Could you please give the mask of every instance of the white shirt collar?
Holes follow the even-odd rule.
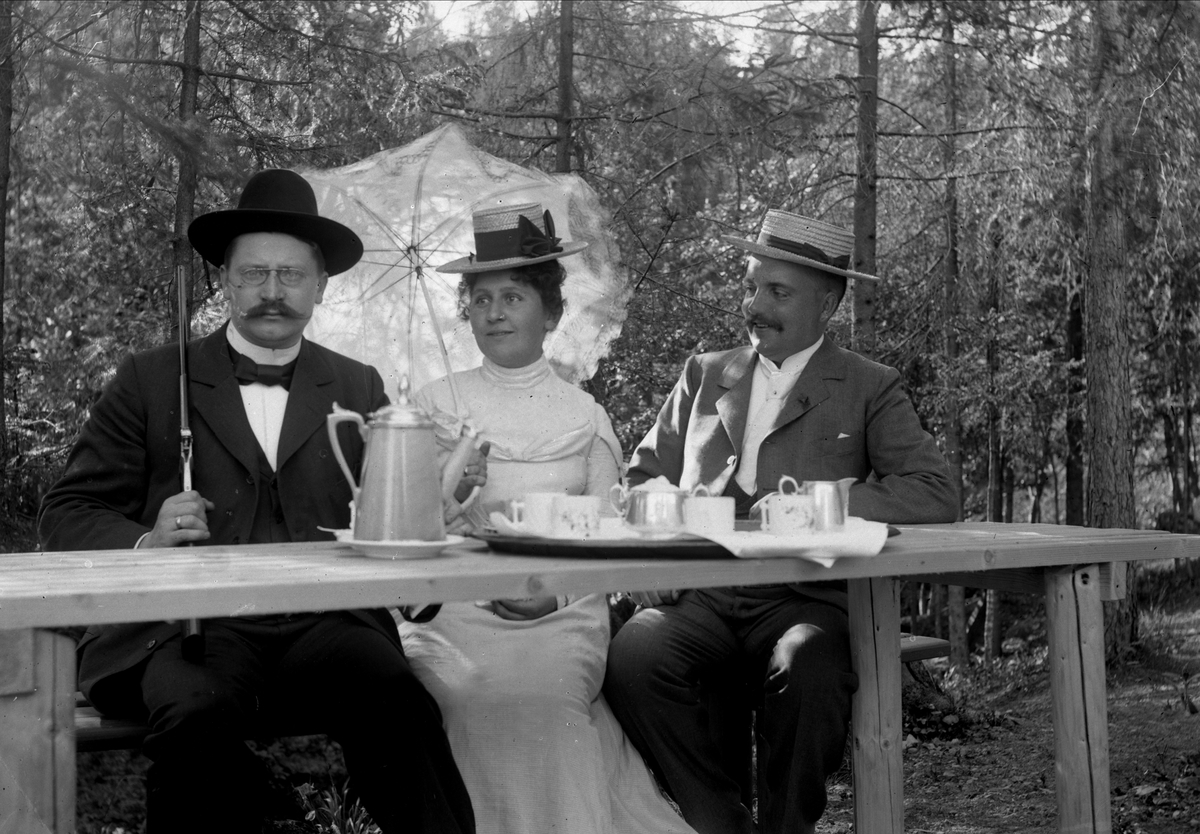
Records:
[[[259,364],[274,365],[284,365],[297,358],[300,351],[302,339],[295,344],[287,348],[275,349],[259,346],[250,342],[238,331],[231,321],[226,330],[227,340],[230,346],[238,353],[245,356]]]
[[[823,333],[815,343],[804,349],[787,357],[778,368],[773,361],[758,353],[758,364],[760,369],[769,377],[780,375],[798,377],[823,342],[824,338]]]

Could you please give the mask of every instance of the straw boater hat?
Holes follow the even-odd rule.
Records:
[[[472,214],[475,252],[470,255],[437,267],[437,272],[469,274],[520,267],[565,257],[583,251],[589,245],[585,242],[562,241],[554,235],[554,225],[550,212],[536,202],[481,210]]]
[[[854,239],[852,232],[836,226],[789,212],[771,209],[767,211],[756,242],[726,235],[720,236],[722,241],[761,257],[767,257],[808,266],[847,278],[877,281],[879,277],[847,269],[853,249]]]
[[[319,216],[313,189],[305,179],[293,171],[281,169],[270,169],[257,173],[247,182],[236,208],[208,213],[196,218],[188,227],[188,237],[194,248],[209,262],[217,266],[222,266],[229,243],[237,236],[258,232],[276,232],[311,240],[319,246],[325,260],[328,274],[333,275],[346,271],[356,264],[363,254],[363,243],[353,231],[340,223]]]

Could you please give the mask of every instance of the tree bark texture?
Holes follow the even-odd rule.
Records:
[[[1105,0],[1093,6],[1094,26],[1092,81],[1092,106],[1088,127],[1089,186],[1087,200],[1088,263],[1084,310],[1088,419],[1088,525],[1096,527],[1134,527],[1135,521],[1133,494],[1133,454],[1131,432],[1132,390],[1129,359],[1129,312],[1131,303],[1128,278],[1126,214],[1131,198],[1125,163],[1126,144],[1129,138],[1128,96],[1123,95],[1118,67],[1123,57],[1120,4],[1113,0]],[[1135,619],[1130,599],[1106,607],[1106,646],[1110,654],[1121,654],[1128,648]]]
[[[944,381],[944,412],[945,454],[955,484],[959,492],[958,520],[962,520],[962,495],[963,473],[960,430],[961,424],[958,395],[958,360],[959,348],[957,334],[959,264],[959,241],[957,179],[955,172],[957,148],[955,135],[958,129],[958,105],[957,64],[953,22],[948,13],[943,29],[946,135],[943,144],[943,166],[946,172],[946,183],[944,196],[946,247],[944,276],[942,322],[945,376]]]
[[[1067,373],[1067,411],[1065,425],[1065,436],[1066,440],[1064,520],[1067,525],[1081,526],[1085,524],[1085,481],[1084,474],[1085,462],[1086,422],[1084,418],[1086,387],[1083,365],[1084,351],[1083,328],[1083,282],[1075,282],[1068,290],[1066,332],[1066,348],[1069,365]]]
[[[558,73],[558,109],[557,126],[556,173],[569,173],[571,168],[573,100],[572,96],[574,43],[573,8],[574,0],[560,0],[560,27]]]
[[[852,269],[868,274],[876,274],[877,208],[877,158],[878,34],[876,25],[878,0],[858,0],[858,69],[857,180],[854,205],[854,225],[855,247]],[[873,282],[853,281],[852,348],[862,354],[872,358],[876,351],[875,314],[875,287]]]
[[[7,268],[5,255],[7,244],[8,193],[10,178],[10,150],[13,107],[14,51],[16,42],[12,31],[12,3],[4,3],[0,9],[0,50],[4,51],[0,59],[0,311],[4,311]],[[0,493],[7,504],[7,462],[9,457],[7,445],[7,374],[6,357],[3,349],[5,334],[3,315],[0,313],[0,488]]]

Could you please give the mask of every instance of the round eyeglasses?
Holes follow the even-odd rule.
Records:
[[[299,269],[287,267],[277,268],[247,267],[238,270],[237,274],[244,284],[251,286],[258,286],[264,284],[272,273],[276,275],[278,282],[287,287],[292,288],[300,286],[310,277],[308,273]]]

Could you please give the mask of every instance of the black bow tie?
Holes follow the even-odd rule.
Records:
[[[259,383],[269,386],[281,385],[285,390],[289,390],[296,364],[295,360],[285,365],[262,365],[241,354],[235,354],[234,374],[240,385]]]

